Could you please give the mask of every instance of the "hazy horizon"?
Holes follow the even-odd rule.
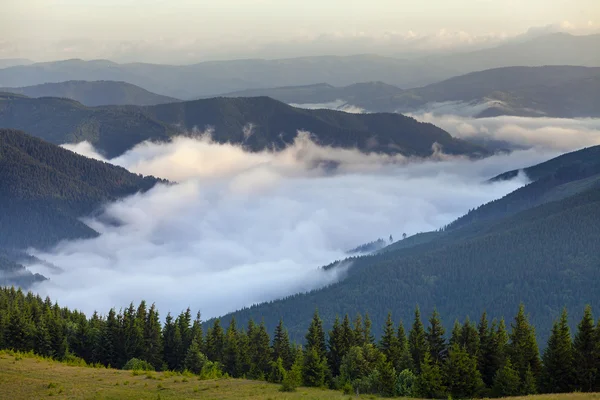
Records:
[[[117,62],[144,62],[172,64],[186,64],[204,61],[252,58],[288,58],[304,56],[361,54],[368,53],[392,56],[411,57],[435,53],[491,47],[508,41],[531,38],[548,33],[563,32],[580,35],[600,32],[600,8],[594,0],[556,1],[551,4],[540,0],[524,2],[487,0],[460,0],[452,2],[433,0],[417,3],[404,1],[378,0],[376,7],[372,2],[331,0],[295,2],[278,2],[271,0],[228,0],[219,2],[179,0],[80,1],[68,0],[7,0],[0,18],[0,59],[24,58],[39,62],[79,58],[87,60],[108,59]]]

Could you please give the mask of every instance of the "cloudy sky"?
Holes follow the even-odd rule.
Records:
[[[73,57],[126,59],[133,56],[144,61],[156,61],[169,56],[182,60],[198,61],[205,59],[288,55],[281,49],[292,47],[300,56],[312,52],[350,51],[347,42],[358,43],[358,50],[373,48],[395,48],[399,53],[493,44],[526,32],[567,31],[574,33],[597,32],[600,22],[600,6],[597,0],[409,0],[219,0],[3,0],[0,16],[0,58],[25,57],[41,61]]]

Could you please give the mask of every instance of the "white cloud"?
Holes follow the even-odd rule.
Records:
[[[86,221],[101,234],[98,238],[63,243],[51,252],[34,254],[60,267],[64,272],[51,271],[40,265],[31,266],[32,270],[48,275],[52,279],[39,285],[34,289],[66,305],[88,312],[123,306],[142,299],[156,302],[161,312],[177,312],[188,306],[202,310],[205,317],[216,316],[241,307],[329,284],[340,278],[339,272],[322,272],[319,267],[345,257],[345,251],[363,243],[392,234],[396,237],[439,228],[470,209],[522,186],[522,181],[483,184],[483,180],[509,169],[524,167],[549,156],[532,151],[494,157],[474,162],[459,158],[442,161],[410,160],[348,150],[322,148],[310,142],[305,134],[291,147],[281,152],[247,153],[237,146],[213,144],[207,139],[179,138],[169,143],[140,145],[113,162],[140,173],[153,173],[180,181],[177,185],[159,186],[144,194],[135,195],[107,206],[101,216]],[[70,149],[93,155],[88,146],[79,145]],[[333,161],[338,167],[333,169],[328,161]]]

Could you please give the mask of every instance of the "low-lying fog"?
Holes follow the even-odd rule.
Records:
[[[474,207],[507,194],[527,182],[521,177],[513,181],[490,184],[484,180],[502,172],[535,164],[556,155],[568,145],[544,146],[552,140],[543,138],[551,131],[565,133],[569,119],[557,127],[554,120],[500,120],[477,122],[456,117],[434,121],[452,132],[462,131],[463,136],[487,131],[518,132],[517,126],[527,131],[520,136],[514,133],[510,137],[529,141],[534,148],[475,161],[438,154],[435,160],[416,160],[320,147],[301,134],[294,145],[281,152],[247,153],[240,147],[212,143],[208,137],[194,139],[181,137],[164,144],[143,143],[112,162],[137,173],[156,175],[179,183],[170,186],[160,185],[144,194],[138,194],[106,206],[102,215],[85,221],[101,234],[98,238],[62,243],[49,253],[31,252],[63,269],[60,273],[40,265],[29,266],[33,270],[51,278],[34,289],[44,295],[49,295],[64,305],[90,312],[97,310],[104,313],[111,307],[119,308],[142,299],[156,303],[164,316],[167,311],[178,312],[188,306],[201,310],[205,318],[221,315],[244,306],[327,285],[342,278],[346,265],[325,273],[319,267],[344,258],[347,250],[378,238],[395,237],[440,228]],[[85,155],[102,159],[88,143],[64,146]],[[588,140],[595,126],[571,122]],[[581,147],[586,140],[568,132],[571,148]]]

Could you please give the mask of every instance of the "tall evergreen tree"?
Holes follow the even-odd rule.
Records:
[[[392,318],[391,313],[388,313],[382,337],[380,338],[379,348],[389,362],[396,368],[400,365],[400,359],[401,355],[400,342],[397,335]]]
[[[144,324],[144,347],[143,349],[144,359],[157,369],[161,369],[163,362],[163,353],[161,335],[161,326],[158,312],[156,309],[155,304],[152,304],[147,314],[146,320]]]
[[[414,394],[419,397],[431,399],[441,399],[447,397],[447,390],[444,384],[442,372],[440,366],[432,361],[429,352],[424,352],[423,359],[419,368],[420,372],[415,383]]]
[[[276,328],[273,339],[273,347],[272,345],[273,358],[275,361],[280,358],[283,366],[286,370],[290,369],[293,363],[293,360],[291,352],[291,347],[287,330],[285,328],[282,320],[280,320]]]
[[[441,363],[447,357],[447,347],[445,337],[445,330],[439,315],[439,314],[435,308],[429,320],[429,326],[426,334],[428,346],[432,361],[435,363]]]
[[[465,347],[454,345],[449,352],[449,356],[445,365],[445,384],[453,398],[473,398],[478,396],[484,388],[484,384],[477,368],[477,360],[475,356],[469,354]]]
[[[598,334],[597,334],[591,307],[588,305],[585,309],[583,317],[579,324],[573,345],[574,349],[574,358],[575,372],[577,379],[577,389],[586,392],[590,392],[594,390],[595,383],[599,376],[600,366],[598,355]]]
[[[307,349],[306,353],[305,351],[303,368],[302,372],[304,385],[311,387],[320,387],[324,386],[326,374],[326,361],[319,354],[316,346]]]
[[[231,321],[228,327],[224,337],[223,360],[223,365],[224,371],[232,377],[238,377],[242,376],[242,367],[239,346],[238,333],[236,325],[235,318],[232,317]]]
[[[205,348],[203,328],[202,324],[201,313],[198,311],[194,320],[192,324],[191,333],[191,340],[197,342],[199,349],[203,354],[205,352]]]
[[[568,325],[567,313],[565,308],[562,313],[560,319],[554,323],[551,335],[544,353],[543,358],[542,390],[548,393],[566,393],[572,391],[574,382],[576,378],[573,361],[573,351],[569,326]]]
[[[375,344],[375,339],[372,333],[372,322],[370,318],[368,313],[365,313],[364,326],[364,332],[363,343],[366,344]]]
[[[458,320],[455,320],[451,334],[451,336],[449,342],[449,346],[451,347],[455,345],[456,345],[462,346],[462,326],[459,322]]]
[[[339,376],[341,363],[343,358],[349,349],[349,342],[345,341],[347,339],[344,335],[343,327],[340,323],[339,318],[336,316],[332,329],[329,333],[328,344],[328,350],[327,357],[329,368],[333,376]]]
[[[214,322],[212,327],[210,327],[207,333],[206,346],[206,355],[210,361],[217,362],[223,362],[224,338],[224,332],[219,319],[216,319]]]
[[[363,324],[362,317],[360,314],[357,314],[354,320],[353,333],[353,341],[352,346],[356,346],[361,347],[365,344],[364,338],[365,336],[365,332]]]
[[[425,354],[429,352],[427,342],[427,338],[421,318],[419,307],[417,306],[415,310],[414,321],[408,337],[409,350],[412,358],[412,361],[417,373],[421,372],[420,368],[423,362]]]
[[[318,310],[316,310],[313,316],[312,320],[305,338],[306,340],[306,351],[308,352],[315,348],[318,355],[323,359],[326,357],[326,347],[325,336],[324,332],[321,318],[319,317]]]
[[[521,304],[517,315],[512,325],[512,330],[510,334],[510,343],[508,349],[508,353],[515,369],[518,373],[523,387],[522,394],[529,394],[531,388],[525,386],[529,386],[528,373],[532,375],[534,382],[538,378],[541,367],[541,363],[539,355],[539,350],[536,339],[534,328],[529,324],[523,304]]]
[[[409,347],[408,339],[406,335],[404,326],[401,320],[398,325],[397,334],[400,356],[399,361],[399,365],[396,366],[397,371],[401,372],[407,369],[412,370],[414,369],[412,358]]]
[[[461,329],[461,333],[460,342],[461,346],[465,349],[470,356],[476,357],[479,351],[480,341],[477,328],[470,320],[469,317],[467,317]]]

